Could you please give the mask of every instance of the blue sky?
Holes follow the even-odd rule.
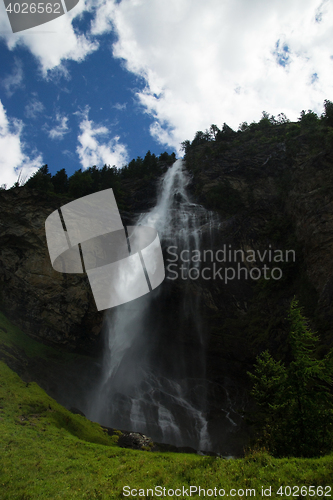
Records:
[[[158,155],[164,151],[180,153],[180,142],[193,137],[197,130],[204,130],[214,123],[221,127],[224,122],[237,129],[240,122],[258,120],[263,110],[274,115],[284,112],[290,120],[296,120],[302,109],[311,109],[321,114],[324,99],[333,100],[333,0],[224,0],[96,0],[82,0],[67,14],[42,26],[12,35],[2,0],[0,0],[0,184],[12,186],[21,170],[23,178],[28,178],[42,164],[47,163],[52,173],[64,167],[69,175],[79,168],[84,169],[95,164],[100,168],[105,163],[120,167],[133,158],[145,155],[148,150]]]
[[[115,40],[115,36],[111,33],[99,38],[99,49],[79,63],[71,60],[66,61],[62,73],[51,72],[47,78],[42,75],[39,62],[26,47],[18,47],[13,51],[9,50],[3,39],[0,43],[1,65],[1,100],[8,116],[21,120],[24,125],[22,139],[26,145],[25,151],[31,158],[38,152],[53,174],[62,167],[70,174],[80,168],[86,168],[94,163],[94,156],[79,152],[82,147],[78,138],[85,133],[100,130],[95,137],[101,145],[111,143],[110,150],[115,150],[115,154],[96,155],[96,162],[100,167],[104,162],[113,164],[112,160],[120,167],[134,157],[145,155],[148,150],[158,155],[165,150],[172,153],[175,149],[167,145],[163,147],[151,136],[149,128],[153,120],[144,110],[134,94],[146,87],[143,78],[126,70],[122,61],[112,57],[112,44]],[[83,31],[87,30],[88,22],[85,20],[74,23],[75,27]],[[124,144],[125,148],[117,150],[116,144]]]

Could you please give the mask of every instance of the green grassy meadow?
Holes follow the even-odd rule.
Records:
[[[331,498],[333,493],[333,455],[315,459],[275,459],[263,450],[250,452],[243,459],[227,459],[188,454],[141,451],[120,448],[117,444],[117,435],[110,436],[97,424],[91,422],[82,416],[71,413],[51,398],[34,382],[26,383],[4,363],[0,362],[0,500],[72,499],[164,498],[215,498],[214,487],[218,497],[218,491],[223,489],[226,497],[239,498],[262,497],[262,489],[272,488],[270,498]],[[27,356],[47,356],[52,350],[27,337],[1,315],[0,320],[0,350],[10,351],[12,356],[23,350]],[[206,489],[206,495],[195,493],[194,486]],[[123,491],[124,486],[129,486],[133,494],[128,489]]]

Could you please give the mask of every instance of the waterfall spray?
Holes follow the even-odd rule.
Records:
[[[107,311],[105,319],[105,346],[102,367],[102,377],[90,403],[89,417],[105,425],[145,433],[156,441],[165,442],[179,446],[190,446],[207,451],[211,446],[207,428],[206,409],[205,354],[205,338],[200,316],[199,297],[189,291],[183,283],[181,293],[174,291],[177,284],[164,282],[158,289],[142,297]],[[164,250],[170,245],[187,250],[200,249],[203,230],[210,231],[212,214],[190,200],[186,189],[190,180],[181,160],[177,160],[168,170],[162,180],[157,204],[151,211],[138,217],[137,224],[156,228]]]

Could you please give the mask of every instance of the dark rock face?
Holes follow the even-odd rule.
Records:
[[[97,312],[87,278],[83,274],[64,275],[53,270],[48,253],[45,234],[45,220],[49,214],[67,201],[56,198],[49,198],[40,193],[23,188],[18,188],[0,192],[0,297],[2,310],[24,331],[31,336],[44,341],[62,345],[71,348],[88,346],[96,342],[102,323],[102,315]]]
[[[332,291],[333,265],[332,257],[333,251],[333,155],[332,150],[312,153],[307,146],[306,139],[298,138],[298,153],[292,156],[287,154],[285,143],[266,146],[255,144],[256,153],[248,153],[244,147],[237,147],[220,155],[215,155],[213,162],[211,156],[194,169],[192,192],[209,207],[212,193],[216,187],[226,182],[231,186],[233,198],[237,194],[242,206],[235,210],[229,202],[230,211],[222,205],[223,228],[224,238],[238,248],[264,251],[270,244],[273,249],[295,249],[297,262],[302,262],[307,278],[318,294],[317,312],[332,323],[333,315]],[[187,164],[191,167],[190,157]],[[251,142],[247,147],[251,151]]]
[[[271,145],[251,143],[205,157],[204,147],[198,161],[188,156],[187,165],[192,174],[192,197],[205,206],[219,211],[221,221],[203,235],[204,243],[214,252],[230,244],[231,248],[264,252],[267,248],[296,250],[296,262],[283,266],[284,280],[267,283],[261,289],[255,280],[236,280],[227,284],[220,280],[200,280],[184,283],[165,284],[165,305],[157,300],[154,314],[166,317],[163,332],[167,349],[173,336],[181,339],[186,364],[186,352],[192,347],[191,324],[182,323],[181,336],[177,330],[182,311],[177,309],[185,292],[198,300],[206,346],[207,410],[208,429],[216,441],[215,449],[222,440],[226,448],[242,450],[245,425],[240,411],[249,407],[249,380],[246,374],[256,354],[266,348],[283,353],[288,325],[284,320],[292,297],[296,294],[306,308],[305,312],[312,320],[314,328],[319,330],[324,343],[331,346],[333,334],[333,153],[328,151],[312,154],[304,140],[298,147],[298,153],[290,156],[283,142]],[[0,291],[1,309],[24,331],[37,339],[73,349],[91,350],[97,347],[102,326],[102,314],[97,312],[87,278],[83,275],[63,275],[52,270],[47,250],[44,223],[49,214],[69,200],[50,198],[24,188],[0,191]],[[124,224],[132,224],[136,213],[149,210],[155,204],[158,181],[127,180],[125,185],[127,211],[122,214]],[[133,440],[137,436],[127,436],[123,443]],[[258,264],[246,263],[249,270]],[[226,436],[224,429],[228,424],[229,430]]]
[[[142,179],[133,179],[127,179],[123,180],[122,185],[125,195],[125,205],[129,211],[132,218],[134,213],[146,212],[156,205],[159,179],[153,178],[148,180]],[[167,170],[167,165],[162,164],[161,167],[161,171],[164,172]]]
[[[297,239],[301,243],[309,279],[318,293],[318,313],[324,317],[326,321],[330,323],[330,329],[332,329],[333,313],[333,292],[332,288],[333,280],[333,196],[332,188],[333,184],[333,154],[324,151],[314,156],[304,154],[299,156],[293,167],[293,181],[286,204],[286,209],[291,215],[294,221]]]
[[[103,314],[97,310],[86,274],[62,274],[53,270],[48,253],[45,232],[45,220],[53,211],[72,200],[56,196],[52,196],[23,187],[0,192],[0,308],[13,322],[29,335],[44,342],[60,345],[68,349],[77,349],[90,352],[96,348],[102,326]],[[123,187],[126,198],[126,211],[121,214],[124,224],[132,224],[136,213],[150,209],[156,202],[158,180],[129,179],[124,181]]]
[[[333,159],[332,150],[313,153],[307,146],[306,139],[301,139],[297,147],[299,152],[290,155],[284,143],[264,145],[254,142],[224,149],[221,145],[203,146],[187,156],[187,165],[192,175],[191,190],[194,197],[205,206],[219,211],[221,222],[219,228],[213,229],[214,239],[213,250],[230,244],[232,249],[250,250],[262,253],[269,249],[295,250],[296,261],[266,264],[271,267],[281,267],[284,276],[281,280],[258,283],[254,280],[235,280],[227,285],[220,280],[210,281],[197,280],[195,286],[202,299],[202,316],[207,338],[206,359],[208,386],[208,426],[211,436],[219,436],[216,442],[223,442],[226,448],[231,444],[232,448],[245,446],[240,438],[245,422],[239,418],[242,410],[251,408],[249,377],[245,373],[251,369],[256,355],[267,348],[283,360],[286,350],[286,337],[289,327],[286,317],[292,296],[296,295],[310,320],[312,328],[318,331],[324,351],[333,343]],[[228,434],[223,434],[223,422],[232,419],[237,425]],[[263,266],[257,262],[245,264],[249,269]],[[235,413],[225,414],[224,408],[234,408]]]

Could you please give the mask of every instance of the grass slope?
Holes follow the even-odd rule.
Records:
[[[252,453],[243,459],[231,460],[182,454],[145,452],[125,449],[116,446],[117,436],[109,437],[98,424],[93,423],[79,415],[74,415],[53,400],[36,383],[26,383],[4,363],[0,361],[0,500],[61,499],[111,499],[124,498],[123,488],[126,484],[137,491],[137,498],[156,498],[156,491],[146,491],[157,486],[166,487],[166,499],[173,496],[167,494],[167,490],[181,488],[179,498],[188,498],[182,491],[183,486],[188,494],[190,485],[207,489],[225,489],[225,494],[237,498],[250,498],[249,489],[255,489],[257,497],[261,497],[261,488],[272,488],[271,498],[290,498],[288,488],[285,494],[277,495],[279,486],[333,486],[333,455],[317,459],[274,459],[264,452]],[[35,346],[7,321],[7,342],[12,345],[15,339],[9,334],[18,335],[16,342],[26,342],[20,345],[22,349],[29,344],[35,357],[38,348],[44,352],[44,346]],[[315,495],[307,498],[322,498],[321,490],[315,491]],[[198,494],[192,493],[192,498],[199,498]],[[333,496],[333,491],[325,490]]]
[[[10,322],[2,312],[0,312],[0,353],[15,358],[23,355],[29,358],[60,358],[64,361],[70,361],[75,358],[75,354],[57,350],[53,347],[48,346],[36,341],[24,333],[17,327]]]

